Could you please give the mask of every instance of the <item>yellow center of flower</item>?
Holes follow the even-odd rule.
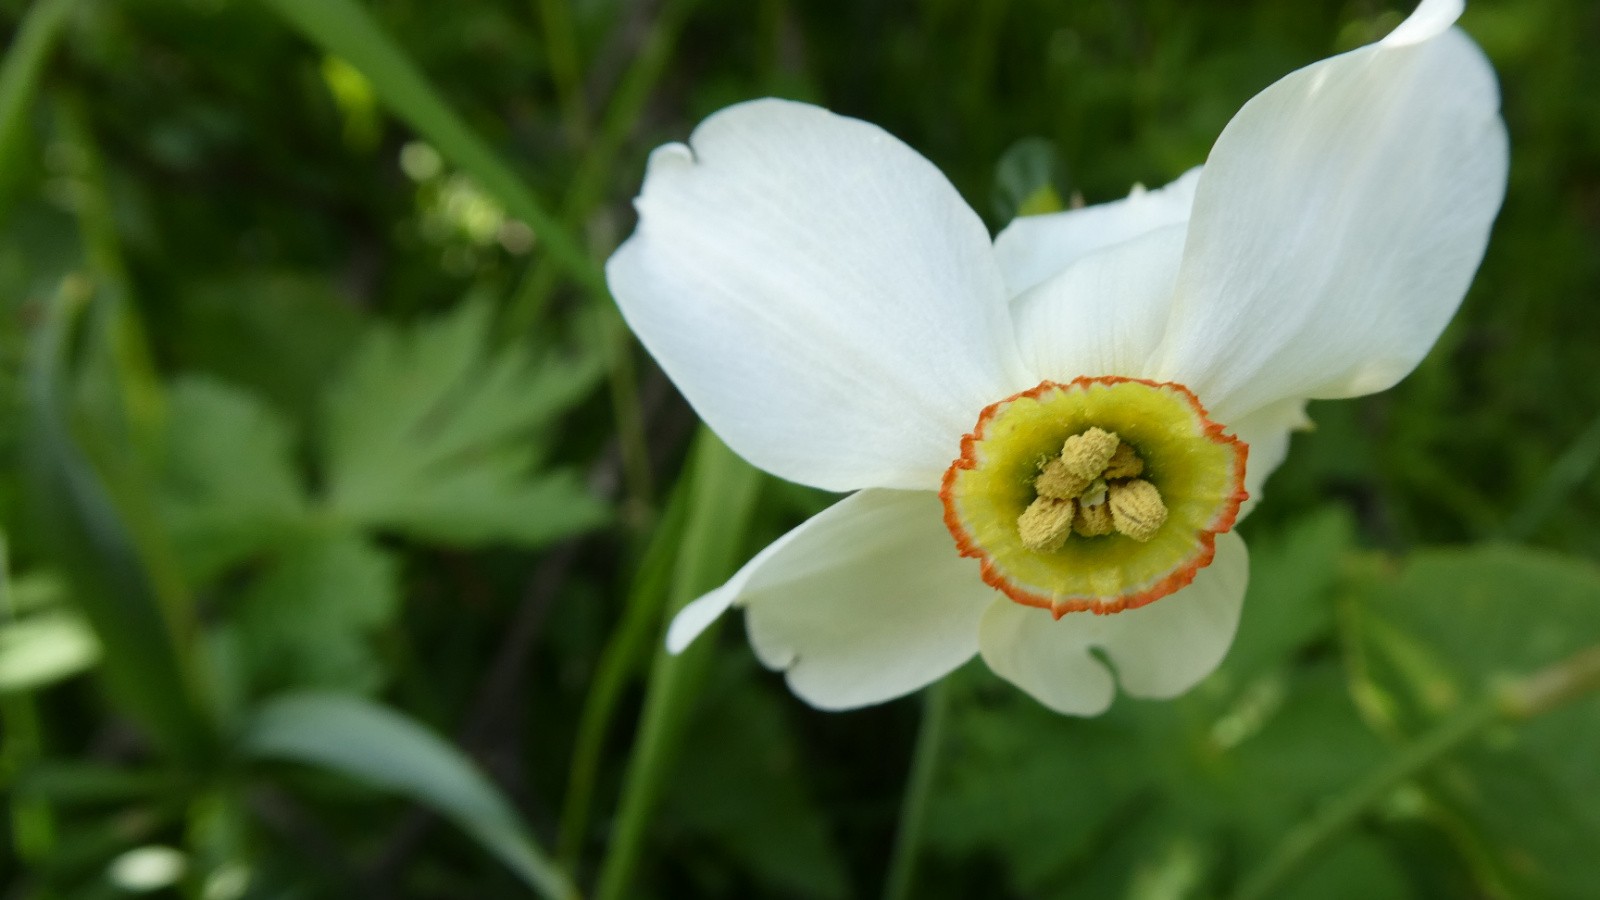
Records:
[[[1215,535],[1231,528],[1245,494],[1242,485],[1247,447],[1210,420],[1194,395],[1181,385],[1103,376],[1078,379],[1067,385],[1048,382],[987,407],[945,476],[941,492],[947,524],[963,555],[981,559],[984,580],[1017,602],[1051,609],[1057,615],[1080,610],[1108,613],[1144,605],[1186,586],[1212,559]]]

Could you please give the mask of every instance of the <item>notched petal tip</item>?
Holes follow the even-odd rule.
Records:
[[[647,163],[645,186],[648,187],[650,177],[672,169],[680,169],[694,165],[697,161],[695,153],[689,145],[681,142],[672,142],[658,147],[650,153]]]

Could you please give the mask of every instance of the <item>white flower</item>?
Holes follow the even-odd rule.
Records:
[[[725,109],[651,157],[635,232],[608,263],[607,277],[627,321],[709,426],[748,461],[787,480],[852,494],[763,550],[725,585],[685,608],[668,633],[676,652],[731,605],[744,606],[750,641],[764,665],[785,671],[793,691],[819,708],[847,708],[884,701],[924,686],[980,652],[991,668],[1055,710],[1084,715],[1103,711],[1116,691],[1157,698],[1179,695],[1215,668],[1232,640],[1249,571],[1244,544],[1230,529],[1244,499],[1281,461],[1308,399],[1352,397],[1386,389],[1416,366],[1455,311],[1478,265],[1505,188],[1507,147],[1493,72],[1479,49],[1455,27],[1460,2],[1427,0],[1386,40],[1297,70],[1252,99],[1225,128],[1205,165],[1164,188],[1087,209],[1017,220],[991,242],[984,226],[932,164],[879,128],[798,103],[764,99]],[[1062,487],[1046,489],[1044,470],[1054,465]],[[1107,459],[1122,444],[1132,467]],[[1099,647],[1115,666],[1114,676],[1090,650]]]

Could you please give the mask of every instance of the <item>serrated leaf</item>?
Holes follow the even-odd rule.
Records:
[[[192,376],[179,379],[171,386],[163,471],[162,514],[172,534],[173,543],[186,572],[195,583],[202,583],[225,568],[279,544],[304,525],[307,511],[300,480],[293,464],[293,436],[289,425],[251,395],[209,378]]]
[[[534,545],[599,524],[605,509],[568,477],[535,478],[529,474],[538,454],[531,433],[579,398],[594,381],[592,367],[551,359],[538,366],[527,347],[491,348],[489,306],[469,301],[442,318],[411,329],[380,327],[363,343],[349,369],[331,390],[327,405],[326,459],[330,508],[347,521],[447,543],[472,544],[498,540]]]
[[[253,271],[196,282],[178,295],[171,344],[179,364],[186,370],[205,373],[250,390],[303,424],[310,421],[328,373],[348,357],[360,333],[361,318],[350,303],[338,294],[326,273],[285,270]]]
[[[548,860],[510,804],[460,751],[402,714],[360,697],[337,693],[305,692],[282,696],[262,706],[243,733],[242,746],[247,754],[259,759],[287,760],[318,766],[410,798],[452,820],[545,897],[560,900],[577,896],[569,882]]]
[[[355,691],[371,690],[381,683],[384,671],[371,643],[376,632],[393,619],[399,603],[398,562],[362,536],[353,533],[333,532],[308,536],[285,549],[244,595],[234,618],[254,682],[259,686],[340,687]]]

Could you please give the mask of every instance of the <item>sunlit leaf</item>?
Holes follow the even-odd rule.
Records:
[[[294,761],[328,769],[421,803],[455,822],[544,897],[560,900],[576,896],[570,884],[551,864],[511,805],[460,751],[404,715],[356,696],[309,692],[281,696],[262,707],[245,730],[241,745],[246,753],[256,758]]]
[[[100,658],[100,646],[92,630],[81,617],[65,610],[32,615],[0,626],[0,692],[35,689],[90,669]]]

